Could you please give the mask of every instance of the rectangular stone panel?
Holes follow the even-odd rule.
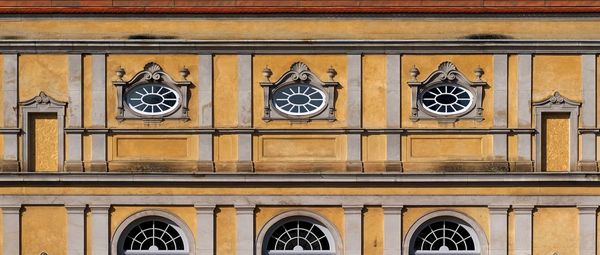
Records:
[[[280,136],[267,136],[259,137],[258,156],[258,161],[284,161],[307,160],[328,161],[341,160],[343,156],[342,153],[343,144],[338,136],[318,136],[296,135],[291,136],[285,135]]]
[[[181,136],[165,137],[153,137],[136,136],[132,137],[114,137],[113,160],[134,160],[147,159],[155,161],[160,160],[185,160],[190,158],[191,145],[188,137]]]
[[[408,137],[408,152],[407,156],[409,161],[433,161],[456,160],[483,160],[489,153],[489,138],[482,136],[473,136],[465,135],[463,136],[414,136]]]

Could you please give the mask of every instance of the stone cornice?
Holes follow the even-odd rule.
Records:
[[[515,184],[540,186],[562,184],[597,185],[600,181],[600,173],[547,173],[543,172],[523,173],[473,173],[469,172],[453,173],[310,173],[178,173],[149,173],[143,174],[125,173],[0,173],[0,183],[5,184],[31,185],[64,184],[75,184],[96,185],[128,183],[169,183],[194,184],[208,183],[221,184],[255,184],[266,183],[292,184],[296,183],[304,185],[311,184],[319,185],[323,183],[356,184],[368,185],[425,184],[452,186],[459,186],[479,184],[504,186]]]
[[[595,54],[600,52],[600,40],[519,40],[513,39],[491,40],[469,40],[465,39],[449,40],[299,40],[190,40],[168,39],[153,39],[149,40],[0,40],[0,52],[4,54],[25,53],[160,53],[168,54],[173,53],[207,54],[224,53],[232,54],[237,53],[249,54],[258,53],[284,53],[288,54],[299,53],[328,53],[347,54],[374,53],[389,54],[422,53],[488,53],[492,54],[507,53],[513,54],[524,53],[548,53]]]

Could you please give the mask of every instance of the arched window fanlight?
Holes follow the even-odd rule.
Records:
[[[190,253],[187,239],[181,228],[174,223],[166,219],[159,217],[143,218],[133,223],[123,232],[124,234],[121,238],[119,255],[189,255]]]
[[[318,222],[307,218],[295,218],[295,217],[281,222],[271,228],[266,236],[263,255],[332,255],[336,254],[334,241],[330,232],[325,226]]]
[[[472,227],[457,219],[447,218],[430,220],[420,227],[416,235],[412,240],[410,255],[481,255],[478,238]]]

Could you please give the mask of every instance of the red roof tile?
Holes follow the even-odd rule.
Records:
[[[183,14],[206,13],[224,14],[231,13],[600,13],[600,1],[573,0],[569,1],[551,0],[171,0],[22,0],[18,1],[0,0],[0,13],[66,13],[179,13]]]

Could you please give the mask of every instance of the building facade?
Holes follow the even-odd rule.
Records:
[[[306,1],[46,1],[0,1],[0,126],[0,249],[4,255],[129,255],[133,254],[222,255],[597,255],[600,195],[598,167],[598,67],[600,48],[600,5],[590,1]]]

